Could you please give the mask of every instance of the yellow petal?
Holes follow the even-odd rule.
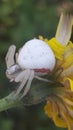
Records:
[[[61,110],[62,115],[64,118],[68,126],[68,130],[73,130],[73,118],[71,118],[68,114]]]
[[[63,118],[59,116],[59,113],[57,105],[53,102],[47,102],[46,106],[44,107],[45,113],[49,116],[47,117],[52,118],[56,126],[66,128],[67,126],[66,122],[62,119]]]
[[[73,99],[68,97],[69,98],[65,97],[61,97],[64,98],[65,103],[69,106],[72,106],[73,108]]]
[[[73,79],[73,65],[68,68],[63,70],[63,72],[61,73],[59,78],[62,78],[64,82],[67,78],[68,77],[72,79]]]
[[[73,125],[72,124],[68,126],[68,130],[73,130]]]
[[[51,102],[49,100],[47,104],[46,104],[44,108],[45,112],[48,116],[50,119],[52,116],[52,115]]]
[[[52,38],[52,39],[47,41],[47,43],[52,49],[54,53],[56,58],[60,60],[64,59],[63,58],[63,57],[65,50],[66,46],[61,45],[56,39],[57,38]]]
[[[60,114],[60,111],[59,111],[56,103],[54,102],[52,103],[53,107],[52,105],[53,112],[52,113],[54,122],[56,126],[64,128],[67,128],[67,125],[65,121]]]
[[[73,106],[66,105],[68,106],[66,106],[68,110],[68,112],[70,117],[73,118]]]
[[[65,69],[66,69],[71,66],[73,65],[73,51],[72,54],[68,55],[65,59],[64,57],[64,60],[61,66]]]
[[[70,40],[69,42],[70,43],[66,46],[63,59],[61,66],[62,68],[66,69],[72,66],[73,64],[73,44]]]
[[[73,44],[70,40],[69,43],[68,43],[71,48],[73,49]]]
[[[69,78],[66,79],[69,81],[70,85],[71,91],[73,91],[73,80]]]
[[[39,35],[39,39],[47,43],[48,41],[48,39],[43,37],[44,36]]]

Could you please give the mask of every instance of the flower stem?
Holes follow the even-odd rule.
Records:
[[[18,106],[20,103],[20,101],[18,97],[14,98],[13,97],[13,96],[15,92],[13,92],[4,98],[0,99],[0,112],[3,111],[7,110],[8,109]]]

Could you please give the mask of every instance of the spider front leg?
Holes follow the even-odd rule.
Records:
[[[50,82],[51,84],[52,81],[38,76],[35,76],[36,79],[46,82]]]
[[[5,58],[7,68],[11,67],[14,63],[15,64],[14,58],[16,47],[15,45],[11,45],[9,48]]]
[[[26,97],[26,95],[30,89],[32,80],[33,80],[34,76],[34,71],[32,70],[31,69],[28,81],[23,93],[21,97],[22,99],[25,95]]]
[[[13,45],[11,46],[10,46],[6,55],[5,59],[7,68],[6,72],[6,76],[11,80],[9,81],[13,81],[15,78],[17,74],[18,71],[19,73],[20,69],[20,68],[18,64],[15,64],[14,58],[16,47],[17,46]]]
[[[17,91],[16,91],[15,98],[22,91],[23,87],[25,86],[24,92],[23,93],[21,97],[21,98],[26,95],[29,90],[30,87],[29,87],[30,86],[29,84],[31,84],[31,79],[30,76],[31,76],[31,70],[27,69],[22,72],[18,75],[15,80],[16,82],[21,82],[20,86],[18,87]],[[26,85],[26,83],[28,84]],[[26,85],[26,86],[25,85]]]

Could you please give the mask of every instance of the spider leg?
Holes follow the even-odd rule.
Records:
[[[15,62],[14,61],[14,56],[16,48],[16,47],[17,46],[14,45],[10,46],[6,55],[5,59],[7,68],[11,67]]]
[[[21,49],[21,47],[16,54],[15,56],[16,62],[17,63],[18,56]]]
[[[41,80],[47,82],[52,82],[52,81],[44,78],[38,77],[40,76],[35,76],[36,79]]]
[[[7,73],[10,75],[14,74],[15,72],[20,71],[20,68],[18,64],[14,64],[16,65],[13,65],[6,70],[6,74]]]
[[[29,78],[27,84],[21,97],[22,99],[25,95],[26,97],[26,95],[30,89],[31,83],[34,77],[34,72],[35,71],[31,70]]]
[[[25,71],[20,72],[16,78],[15,77],[15,82],[22,82],[23,80],[24,79],[28,77],[29,75],[29,74],[28,70],[23,70]]]
[[[16,97],[21,91],[25,85],[28,80],[30,75],[30,70],[26,70],[24,71],[24,75],[23,76],[25,77],[22,79],[20,86],[18,88],[16,92],[14,97]],[[19,78],[18,79],[19,79]],[[19,80],[18,80],[19,81]]]
[[[16,53],[15,56],[16,62],[17,64],[18,54],[20,53]]]
[[[13,74],[8,74],[6,71],[6,75],[9,80],[10,78],[10,82],[12,82],[16,80],[14,79],[18,76],[19,72],[20,71],[17,72]]]

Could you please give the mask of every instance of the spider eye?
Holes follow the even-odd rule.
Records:
[[[55,61],[56,63],[54,54],[52,50],[44,41],[37,39],[33,39],[29,41],[25,43],[25,44],[20,51],[18,57],[17,61],[21,68],[23,69],[27,68],[32,69],[39,69],[44,68],[46,69],[53,70],[53,69],[55,65]]]

